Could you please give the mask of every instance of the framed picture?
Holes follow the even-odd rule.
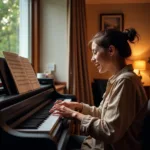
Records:
[[[100,14],[100,30],[111,29],[109,28],[114,28],[118,30],[123,31],[124,19],[124,15],[122,14]]]

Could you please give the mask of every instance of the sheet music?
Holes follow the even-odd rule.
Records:
[[[32,85],[31,87],[30,81],[29,81],[24,68],[21,62],[20,57],[21,56],[17,56],[19,55],[14,53],[8,52],[3,52],[4,55],[7,62],[9,68],[11,72],[13,78],[15,82],[17,89],[20,94],[23,93],[27,92],[32,90]]]
[[[24,68],[29,81],[31,85],[33,91],[34,90],[40,88],[40,85],[38,80],[32,67],[28,59],[20,56],[20,59],[22,64]]]

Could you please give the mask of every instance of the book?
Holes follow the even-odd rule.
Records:
[[[10,52],[6,52],[4,51],[3,53],[9,68],[15,83],[19,94],[24,93],[40,88],[40,85],[37,78],[36,77],[35,73],[28,59],[20,56],[18,54]]]

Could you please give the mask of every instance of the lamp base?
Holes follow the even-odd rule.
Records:
[[[144,82],[142,82],[142,77],[143,76],[139,75],[138,76],[142,84],[143,86],[144,84]]]

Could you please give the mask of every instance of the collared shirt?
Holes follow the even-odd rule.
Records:
[[[132,65],[126,65],[120,72],[113,76],[109,79],[107,84],[106,91],[103,96],[103,99],[99,107],[91,106],[87,104],[83,104],[83,108],[82,113],[86,115],[81,122],[81,131],[89,136],[85,139],[82,145],[82,150],[86,150],[90,149],[97,150],[133,150],[133,149],[137,150],[141,150],[141,135],[140,137],[144,117],[147,110],[147,104],[148,100],[147,98],[141,82],[139,78],[133,71]]]

